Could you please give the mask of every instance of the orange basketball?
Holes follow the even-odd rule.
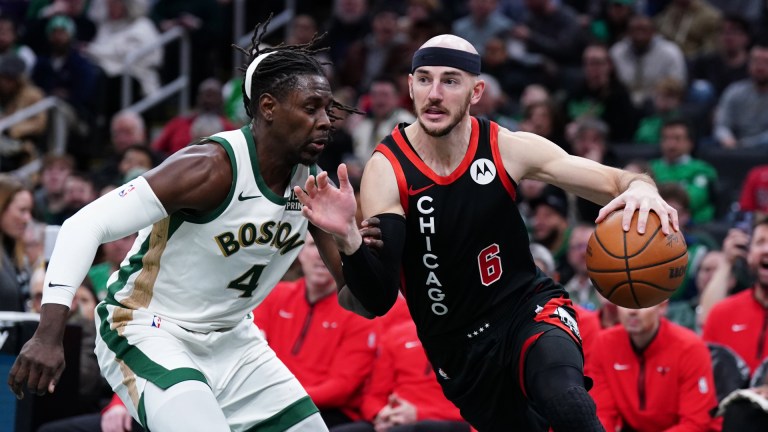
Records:
[[[598,292],[609,301],[619,306],[636,309],[654,306],[669,298],[684,280],[688,261],[687,246],[681,231],[666,235],[661,231],[660,219],[654,211],[649,214],[645,234],[641,235],[637,232],[638,211],[633,215],[629,232],[625,232],[621,227],[623,211],[615,211],[597,226],[588,243],[586,261],[589,276]]]

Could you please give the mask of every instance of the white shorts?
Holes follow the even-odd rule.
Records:
[[[258,426],[259,430],[285,430],[318,411],[299,382],[275,355],[256,326],[248,317],[231,329],[206,333],[188,331],[149,312],[126,309],[102,302],[96,309],[97,338],[95,351],[103,375],[126,405],[132,416],[146,427],[146,413],[144,406],[143,394],[146,383],[150,382],[163,389],[185,380],[199,380],[209,385],[233,431],[244,431]]]

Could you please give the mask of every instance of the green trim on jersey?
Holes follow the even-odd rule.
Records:
[[[316,177],[321,170],[317,164],[313,164],[313,165],[309,167],[310,175],[312,175]]]
[[[197,224],[203,224],[211,222],[221,215],[229,205],[234,195],[237,181],[237,163],[234,152],[231,145],[226,139],[216,136],[212,136],[207,139],[218,144],[224,148],[229,158],[232,171],[233,179],[227,197],[220,205],[210,212],[192,214],[184,212],[178,212],[182,218],[186,221]]]
[[[255,426],[246,430],[246,432],[282,432],[297,424],[311,415],[318,412],[318,409],[307,395],[293,403],[276,414]]]
[[[155,362],[145,355],[140,349],[130,344],[126,338],[120,335],[116,329],[112,329],[108,317],[107,303],[102,303],[96,308],[100,319],[100,331],[101,337],[111,351],[115,354],[116,358],[121,360],[137,375],[165,390],[173,385],[184,381],[193,380],[200,381],[208,385],[206,378],[200,371],[192,368],[178,368],[170,370]]]
[[[138,418],[139,423],[143,426],[144,429],[149,430],[147,426],[146,410],[145,405],[144,392],[142,392],[139,402],[138,407],[138,412],[139,420]]]
[[[275,204],[283,206],[287,203],[288,199],[273,192],[267,185],[260,172],[257,152],[255,143],[249,124],[240,129],[246,140],[252,168],[255,180],[259,189],[267,199]],[[292,168],[290,178],[293,178],[294,175],[298,166],[297,165]]]
[[[115,294],[124,288],[127,283],[129,277],[143,268],[143,258],[149,248],[149,242],[150,236],[147,237],[137,253],[129,257],[127,265],[119,267],[117,280],[108,286],[108,290],[105,302],[108,304],[125,308],[125,307],[115,299]]]

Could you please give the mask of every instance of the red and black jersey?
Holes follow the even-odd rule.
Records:
[[[439,176],[423,162],[407,139],[404,129],[406,125],[401,123],[376,149],[390,161],[396,175],[402,207],[405,211],[407,230],[402,266],[402,289],[421,337],[439,336],[462,330],[508,304],[527,289],[533,289],[538,273],[530,253],[528,235],[524,222],[515,203],[516,184],[504,169],[498,145],[499,126],[495,123],[473,117],[469,147],[460,165],[448,176]]]

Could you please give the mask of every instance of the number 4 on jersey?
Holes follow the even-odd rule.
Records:
[[[253,265],[250,269],[240,276],[229,283],[228,288],[244,291],[240,296],[242,298],[252,297],[252,293],[258,286],[258,281],[263,270],[267,266],[263,265]]]
[[[498,244],[492,244],[481,251],[478,256],[478,263],[482,285],[488,286],[500,279],[502,272],[501,260],[498,254],[500,250]]]

